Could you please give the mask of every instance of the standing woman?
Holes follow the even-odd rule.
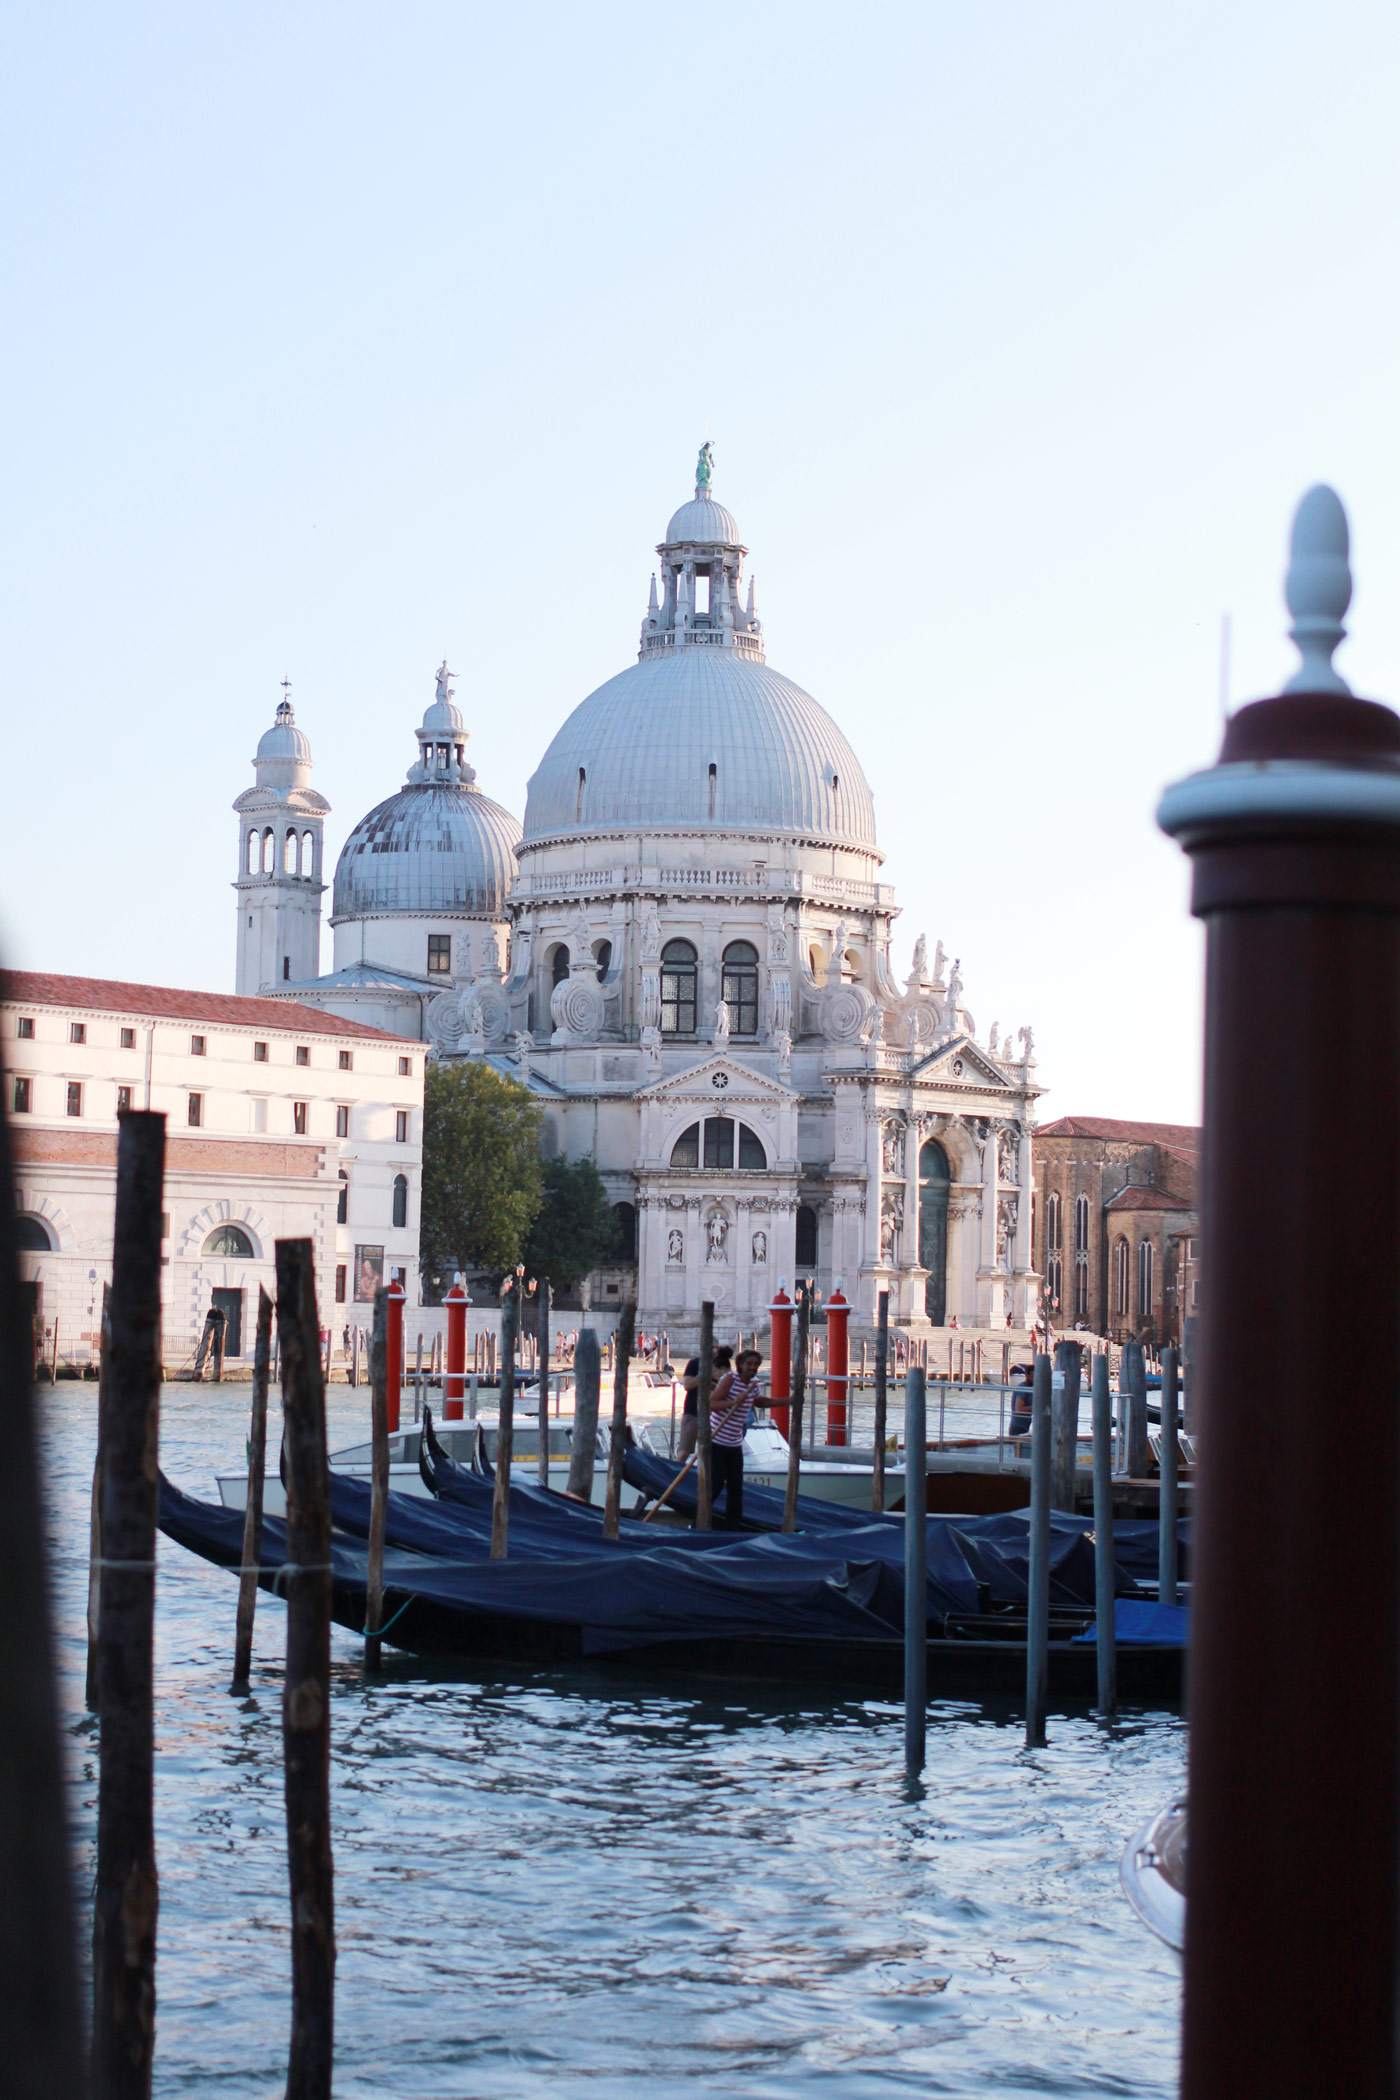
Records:
[[[753,1416],[754,1403],[760,1396],[759,1375],[762,1359],[757,1351],[740,1352],[734,1369],[722,1378],[711,1396],[711,1475],[712,1505],[718,1505],[722,1493],[724,1506],[722,1529],[741,1530],[743,1515],[743,1439]]]

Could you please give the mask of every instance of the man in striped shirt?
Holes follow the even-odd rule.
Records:
[[[759,1375],[762,1359],[757,1351],[744,1351],[738,1356],[734,1370],[721,1379],[710,1397],[712,1506],[718,1504],[722,1495],[724,1507],[721,1528],[736,1530],[743,1528],[743,1442],[753,1415],[754,1402],[761,1397]]]

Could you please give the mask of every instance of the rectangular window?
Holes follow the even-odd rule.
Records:
[[[395,1134],[397,1143],[406,1143],[408,1139],[408,1112],[401,1110],[396,1113],[396,1127]]]
[[[188,1095],[187,1104],[187,1122],[190,1127],[200,1127],[202,1123],[203,1099],[202,1094],[193,1092]]]
[[[353,1052],[343,1049],[338,1052],[338,1069],[342,1071],[350,1071],[353,1067]]]
[[[310,1065],[310,1054],[309,1045],[299,1044],[295,1048],[295,1062],[297,1066],[305,1067]]]
[[[19,1039],[28,1040],[33,1040],[35,1031],[34,1021],[33,1017],[21,1016],[17,1018],[17,1035]]]
[[[398,1076],[411,1076],[411,1059],[406,1056],[400,1056],[398,1060]]]
[[[284,955],[282,963],[282,976],[285,981],[290,979],[290,958]]]
[[[451,935],[431,934],[427,938],[427,970],[429,975],[451,975]]]
[[[116,1111],[119,1116],[129,1111],[132,1104],[132,1088],[128,1085],[119,1085],[116,1090]]]
[[[335,1268],[335,1303],[342,1305],[346,1303],[347,1285],[347,1265],[338,1263]]]
[[[735,1127],[732,1119],[725,1117],[708,1117],[704,1125],[704,1163],[706,1167],[732,1169],[734,1165],[735,1143]]]
[[[268,1043],[264,1040],[254,1040],[252,1048],[253,1061],[264,1063],[268,1061]]]
[[[124,1049],[134,1049],[136,1045],[136,1028],[127,1026],[120,1029],[119,1037],[120,1047]]]
[[[66,1098],[66,1112],[69,1117],[81,1117],[83,1090],[81,1083],[71,1081],[67,1083]]]
[[[348,1106],[341,1104],[336,1107],[336,1137],[345,1138],[349,1136],[350,1120],[350,1111]]]
[[[254,1097],[251,1104],[252,1113],[251,1120],[251,1128],[255,1133],[266,1132],[268,1125],[268,1103],[266,1097]]]
[[[74,1044],[84,1044],[86,1040],[86,1027],[83,1022],[70,1022],[69,1041]]]
[[[192,1034],[190,1041],[190,1055],[200,1057],[206,1055],[206,1037],[201,1034]]]
[[[294,1134],[303,1135],[307,1134],[308,1104],[304,1101],[293,1101],[293,1122]]]
[[[12,1111],[18,1114],[31,1112],[32,1102],[32,1083],[29,1077],[16,1077],[13,1082],[12,1097]]]

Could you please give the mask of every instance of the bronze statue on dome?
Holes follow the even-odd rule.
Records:
[[[708,440],[703,443],[698,456],[696,472],[696,497],[700,498],[708,494],[712,478],[714,461],[713,444]]]

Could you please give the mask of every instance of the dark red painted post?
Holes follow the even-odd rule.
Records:
[[[1158,819],[1193,859],[1193,910],[1207,924],[1202,1312],[1194,1372],[1200,1460],[1194,1559],[1185,2030],[1184,2100],[1274,2100],[1282,2093],[1374,2100],[1393,2094],[1397,1957],[1397,1698],[1400,1694],[1400,1447],[1400,718],[1351,694],[1330,664],[1350,595],[1345,513],[1330,489],[1310,490],[1295,519],[1287,597],[1304,665],[1281,696],[1243,708],[1229,723],[1218,766],[1167,790]]]

